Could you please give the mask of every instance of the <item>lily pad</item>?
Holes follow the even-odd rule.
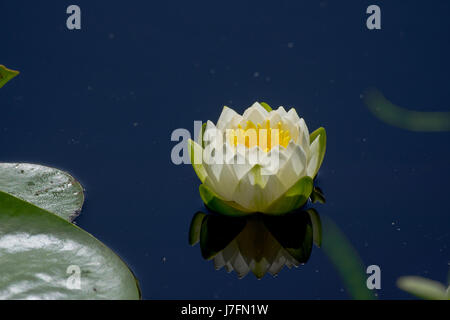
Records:
[[[0,65],[0,88],[1,88],[8,82],[13,78],[17,76],[20,73],[17,71],[6,68],[4,65]]]
[[[84,200],[84,195],[82,186],[71,176],[67,173],[57,169],[33,164],[5,163],[0,163],[0,190],[31,203],[43,209],[54,213],[71,222],[78,216],[82,208]]]
[[[77,299],[140,299],[140,291],[136,279],[125,263],[113,252],[91,235],[64,219],[56,215],[4,192],[0,191],[0,268],[2,275],[0,279],[0,299],[60,299],[64,300]]]

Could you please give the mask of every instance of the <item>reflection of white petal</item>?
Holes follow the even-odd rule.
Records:
[[[214,258],[214,266],[216,270],[218,270],[222,268],[225,264],[226,263],[223,257],[222,252],[219,252]]]
[[[250,270],[246,262],[239,251],[238,251],[236,255],[234,256],[232,261],[231,262],[232,265],[236,273],[238,274],[239,278],[242,278],[246,276]]]
[[[276,258],[270,267],[268,271],[270,274],[275,275],[279,273],[284,266],[286,261],[286,257],[283,254],[282,250],[279,250]]]

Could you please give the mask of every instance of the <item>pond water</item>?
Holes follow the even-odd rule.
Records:
[[[1,1],[0,63],[22,73],[0,90],[0,161],[39,163],[67,170],[86,188],[87,200],[77,224],[116,251],[132,268],[140,282],[144,299],[347,299],[353,296],[340,267],[354,258],[365,266],[378,265],[381,271],[381,289],[371,293],[379,299],[410,298],[394,284],[402,275],[418,275],[446,283],[449,269],[450,222],[448,194],[450,152],[448,131],[416,132],[383,122],[369,111],[364,102],[364,90],[375,86],[393,103],[407,109],[424,112],[449,111],[450,30],[449,1],[382,2],[382,30],[369,31],[366,27],[366,8],[372,2],[360,1],[345,5],[334,1],[226,2],[221,3],[176,1],[171,3],[76,1],[82,12],[82,30],[70,31],[66,27],[68,1]],[[306,121],[311,131],[323,125],[327,131],[327,152],[316,183],[323,191],[327,203],[313,203],[323,222],[323,246],[313,248],[306,264],[291,268],[283,267],[276,277],[266,274],[259,280],[251,272],[241,279],[223,268],[216,271],[213,262],[203,260],[199,244],[191,248],[188,239],[191,220],[196,212],[205,210],[198,193],[199,180],[190,166],[173,164],[169,155],[175,143],[170,140],[173,129],[184,128],[194,132],[194,120],[216,121],[224,104],[242,112],[255,101],[265,101],[272,106],[294,107]],[[338,235],[345,248],[330,256],[330,248],[337,248],[331,235]],[[365,267],[360,270],[365,282]]]

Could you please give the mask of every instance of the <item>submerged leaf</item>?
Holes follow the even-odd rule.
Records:
[[[446,300],[450,299],[450,296],[448,296],[445,286],[438,282],[428,279],[422,277],[414,276],[406,276],[398,279],[397,284],[399,288],[415,296],[423,299],[432,300]]]

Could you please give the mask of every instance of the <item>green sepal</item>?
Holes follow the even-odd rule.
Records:
[[[215,212],[230,216],[238,217],[248,215],[253,213],[242,207],[236,203],[231,201],[227,201],[221,198],[213,191],[204,184],[201,184],[199,188],[200,195],[203,201],[207,208]]]
[[[205,148],[204,135],[206,129],[207,123],[208,122],[204,122],[202,125],[202,126],[200,134],[198,143],[200,144],[202,148]]]
[[[19,74],[19,71],[12,70],[5,67],[4,65],[0,65],[0,88],[1,88],[8,82]]]
[[[314,203],[318,202],[324,204],[326,203],[326,200],[322,190],[318,187],[314,187],[310,197],[311,198],[311,202]]]
[[[267,112],[271,112],[273,109],[265,102],[260,102],[260,104]]]
[[[309,214],[312,224],[313,230],[313,239],[314,243],[317,247],[321,247],[322,241],[322,225],[321,221],[320,216],[317,211],[313,208],[309,209],[305,211]]]
[[[326,150],[326,130],[322,127],[321,127],[316,130],[310,134],[310,143],[311,145],[318,136],[319,136],[319,158],[318,165],[314,173],[313,177],[315,177],[317,174],[323,162]]]
[[[204,182],[207,176],[207,173],[202,163],[196,164],[194,160],[195,160],[195,153],[198,152],[202,154],[203,153],[203,149],[195,142],[189,138],[188,143],[188,148],[190,159],[191,164],[195,172],[202,183]],[[202,156],[201,159],[202,161]]]
[[[200,238],[200,233],[202,222],[206,214],[202,212],[197,212],[194,216],[191,221],[189,232],[189,238],[188,240],[190,245],[192,246],[199,242]]]
[[[263,213],[277,215],[284,214],[299,208],[305,204],[310,196],[313,189],[313,182],[312,178],[308,176],[304,176],[298,181],[279,198],[268,207]]]

